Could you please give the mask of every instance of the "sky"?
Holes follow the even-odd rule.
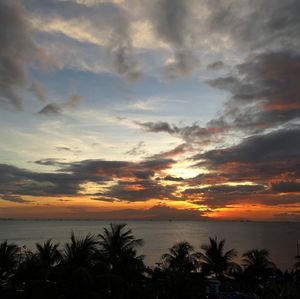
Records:
[[[282,221],[300,221],[300,0],[106,0],[0,0],[0,218],[67,219],[185,219],[196,220],[219,219]]]

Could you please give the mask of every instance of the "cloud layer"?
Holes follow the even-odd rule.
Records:
[[[300,97],[300,5],[298,0],[200,0],[182,0],[72,1],[34,0],[16,1],[0,0],[0,93],[1,133],[9,144],[1,146],[0,183],[1,201],[8,205],[29,206],[40,198],[83,198],[91,204],[120,203],[132,204],[154,202],[153,207],[144,208],[145,217],[164,218],[174,215],[178,218],[196,218],[240,206],[261,206],[265,208],[286,209],[273,217],[294,218],[299,214],[300,196]],[[138,214],[137,210],[129,208],[119,212],[120,218],[129,213]],[[35,163],[26,164],[32,151],[37,157]],[[186,211],[164,205],[170,202],[178,207],[180,203]]]

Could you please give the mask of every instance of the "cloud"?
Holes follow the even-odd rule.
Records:
[[[133,209],[128,209],[98,213],[98,217],[103,219],[134,219],[157,220],[197,220],[206,219],[207,217],[205,216],[208,211],[200,211],[196,209],[178,209],[174,208],[164,205],[156,205],[148,209],[137,210]]]
[[[206,187],[191,189],[186,189],[183,194],[226,194],[231,193],[229,194],[240,193],[238,194],[245,193],[250,193],[259,191],[263,191],[266,189],[265,186],[261,185],[226,185],[222,184],[224,185],[214,185]]]
[[[300,56],[296,52],[288,51],[272,52],[268,51],[263,53],[250,55],[245,62],[236,65],[227,76],[205,81],[212,87],[224,90],[229,92],[231,96],[229,101],[225,103],[220,117],[211,119],[205,126],[200,126],[196,123],[186,126],[179,126],[162,121],[156,122],[136,122],[144,131],[157,133],[164,132],[182,139],[189,144],[197,143],[206,144],[218,141],[222,141],[226,133],[235,135],[246,134],[255,134],[265,132],[273,128],[278,128],[283,125],[287,126],[298,121],[300,117],[299,83],[300,77]]]
[[[143,123],[141,122],[136,122],[136,124],[140,125],[142,128],[149,132],[156,132],[154,133],[161,132],[166,132],[170,134],[175,134],[179,132],[179,129],[174,125],[170,125],[169,123],[165,122],[156,122],[158,123],[150,122]]]
[[[23,110],[23,100],[20,94],[21,90],[26,87],[27,81],[27,76],[26,69],[29,64],[39,62],[43,63],[45,65],[50,64],[54,65],[54,60],[46,54],[46,52],[37,46],[33,38],[28,15],[24,8],[15,0],[10,1],[0,0],[0,42],[1,46],[0,53],[0,101],[5,107],[17,110]],[[36,84],[33,87],[34,92],[38,92]]]
[[[183,49],[185,50],[179,50],[177,49],[175,55],[174,53],[174,58],[168,61],[167,62],[165,66],[166,68],[166,72],[167,78],[172,79],[176,79],[190,74],[199,66],[199,62],[198,58],[194,56],[192,52],[189,50]]]
[[[132,53],[133,51],[130,39],[127,32],[123,32],[123,28],[117,35],[112,43],[111,50],[114,56],[113,59],[116,69],[120,75],[127,77],[131,81],[135,81],[141,78],[142,74],[140,70],[139,71],[139,66],[138,62],[134,57]],[[120,27],[124,26],[120,23]]]
[[[208,70],[212,70],[216,71],[221,69],[225,67],[225,66],[224,62],[220,61],[216,61],[214,62],[209,64],[207,67]]]
[[[183,181],[185,180],[181,177],[176,177],[168,175],[169,176],[164,177],[164,180],[169,181],[176,181],[174,182],[179,181],[177,182],[182,181]]]
[[[65,167],[61,168],[61,171],[71,172],[77,174],[88,174],[95,175],[98,177],[109,178],[113,177],[120,178],[124,177],[147,178],[153,176],[155,172],[158,172],[165,169],[170,168],[175,161],[171,159],[155,159],[150,160],[144,160],[140,162],[115,161],[97,160],[85,160],[78,162],[71,163]]]
[[[145,149],[146,145],[144,141],[140,141],[139,143],[125,153],[128,155],[136,156],[138,155],[142,155],[146,154],[146,153]]]
[[[60,103],[50,103],[48,104],[39,111],[38,114],[48,116],[61,116],[65,110],[74,109],[82,99],[81,95],[73,94],[64,102]]]
[[[162,40],[169,44],[174,52],[172,61],[167,62],[166,69],[167,76],[172,79],[182,75],[187,75],[198,66],[198,60],[191,50],[191,34],[190,19],[191,13],[188,1],[174,0],[159,0],[154,2],[151,10],[150,18],[157,34]]]
[[[71,148],[67,146],[56,146],[53,148],[57,151],[62,152],[67,152],[77,154],[79,154],[83,152],[77,147]],[[46,161],[48,160],[46,159],[45,159]],[[57,165],[59,165],[58,163]]]
[[[200,195],[200,202],[209,206],[224,206],[228,204],[248,202],[249,203],[259,203],[267,205],[274,205],[295,204],[299,202],[299,196],[300,190],[298,180],[300,167],[299,152],[299,143],[300,129],[295,127],[288,129],[283,129],[270,132],[265,134],[257,135],[246,138],[236,145],[225,148],[211,150],[194,156],[194,160],[198,162],[197,166],[206,167],[209,173],[201,174],[185,182],[192,187],[187,189],[182,193],[194,201]],[[211,184],[207,187],[197,187],[197,185]],[[251,182],[250,186],[247,182]],[[227,185],[230,183],[235,185]]]
[[[216,166],[228,163],[249,163],[290,161],[289,160],[297,161],[300,153],[299,151],[300,141],[300,128],[296,128],[292,129],[282,129],[265,134],[252,136],[244,139],[240,144],[228,148],[212,150],[205,153],[193,156],[195,161],[200,159],[205,161],[212,166]]]
[[[13,202],[16,203],[27,203],[30,201],[25,200],[20,196],[9,194],[2,194],[4,195],[0,195],[0,199],[7,201]]]
[[[146,160],[139,162],[114,161],[96,160],[84,160],[77,162],[70,163],[58,161],[54,159],[44,159],[36,161],[37,164],[47,166],[53,166],[58,169],[54,172],[36,172],[5,164],[0,164],[0,194],[26,195],[39,196],[53,196],[72,195],[85,194],[83,184],[90,182],[98,184],[109,182],[115,182],[110,188],[105,197],[114,197],[120,200],[139,200],[133,195],[136,194],[130,190],[134,191],[135,186],[142,185],[144,189],[140,193],[140,200],[147,200],[147,196],[166,196],[173,191],[158,185],[153,178],[156,173],[160,173],[163,170],[170,167],[175,161],[168,159]],[[120,189],[128,190],[127,195],[118,194]]]
[[[164,186],[160,185],[158,181],[149,179],[145,179],[143,180],[136,180],[132,182],[128,181],[124,181],[120,180],[117,184],[113,186],[106,192],[100,193],[97,198],[98,200],[111,201],[126,201],[130,202],[141,201],[145,201],[153,199],[168,200],[175,200],[179,199],[174,194],[177,189],[177,187],[173,185]]]
[[[55,103],[50,103],[52,104],[48,104],[39,111],[38,114],[49,116],[57,116],[62,114],[62,109],[60,105]]]
[[[230,101],[226,104],[224,113],[220,119],[214,121],[227,126],[243,130],[257,131],[276,126],[299,119],[300,115],[300,101],[298,95],[300,91],[298,83],[300,79],[300,55],[293,52],[266,52],[249,57],[245,62],[236,66],[234,70],[235,75],[231,75],[207,81],[211,86],[229,91],[232,96]]]
[[[184,143],[177,146],[171,150],[160,153],[153,156],[153,158],[173,158],[179,155],[182,155],[193,150],[192,146],[191,145],[187,143]]]
[[[188,188],[183,191],[183,196],[195,204],[206,205],[211,208],[216,208],[225,207],[232,204],[251,203],[253,204],[258,203],[265,203],[269,197],[268,196],[268,189],[266,186],[259,184],[242,184],[236,185],[216,184],[211,186],[196,188]],[[273,195],[271,198],[275,196]]]
[[[219,133],[223,132],[225,130],[221,127],[202,127],[195,123],[189,126],[184,126],[180,127],[176,125],[165,122],[134,122],[138,125],[144,130],[148,132],[158,133],[163,132],[173,135],[182,139],[188,143],[198,143],[196,142],[206,143],[210,142],[212,138],[216,136]]]
[[[56,159],[50,158],[46,158],[48,159],[43,159],[35,161],[34,163],[39,164],[37,165],[52,166],[56,166],[61,167],[67,165],[68,165],[68,163],[62,162]]]
[[[29,6],[35,17],[33,21],[36,29],[44,32],[53,33],[58,32],[72,39],[82,42],[96,45],[100,49],[101,48],[105,49],[112,60],[115,70],[121,75],[130,80],[136,80],[141,77],[141,73],[138,60],[134,54],[134,50],[132,44],[132,37],[130,31],[130,21],[127,10],[117,3],[99,2],[92,6],[88,6],[81,3],[63,1],[55,2],[46,0],[42,2],[38,1],[33,1],[34,4]]]
[[[0,168],[1,172],[0,177],[0,193],[5,194],[9,193],[15,195],[49,196],[66,195],[74,195],[78,193],[80,189],[80,183],[84,182],[87,179],[83,176],[75,175],[64,173],[47,173],[35,172],[5,164],[0,164]]]
[[[44,103],[46,103],[48,100],[48,94],[46,88],[40,83],[36,81],[33,81],[29,89],[35,96],[39,102]]]
[[[276,192],[283,193],[300,193],[300,182],[286,181],[288,182],[282,181],[281,182],[275,183],[272,184],[272,190]]]
[[[68,45],[68,49],[63,56],[65,62],[71,60],[68,56],[71,51],[79,62],[72,61],[72,64],[87,70],[97,69],[99,73],[101,68],[95,60],[106,59],[94,54],[106,49],[110,66],[106,65],[104,71],[111,70],[111,64],[120,75],[135,81],[143,72],[141,60],[149,54],[154,57],[159,57],[157,67],[161,70],[161,62],[165,61],[164,69],[168,77],[173,78],[189,74],[199,66],[199,60],[209,58],[206,62],[224,56],[239,58],[246,53],[257,50],[261,51],[266,48],[277,51],[283,48],[290,49],[299,47],[299,18],[297,13],[299,6],[297,0],[282,1],[258,0],[253,1],[248,0],[238,3],[232,0],[211,0],[191,1],[183,0],[127,1],[123,2],[113,1],[95,1],[92,5],[82,1],[52,1],[48,0],[40,1],[33,0],[23,3],[31,14],[31,22],[35,30],[59,39],[63,36],[76,41],[76,45]],[[89,55],[82,54],[82,45],[95,46]],[[54,48],[54,52],[62,52],[60,41],[59,46]],[[45,47],[52,48],[50,43],[42,41]],[[67,41],[63,40],[63,45],[66,46]],[[79,58],[79,51],[83,57]],[[171,59],[166,59],[171,54]]]
[[[300,7],[298,0],[290,0],[283,2],[279,0],[259,0],[238,2],[234,1],[207,0],[206,3],[209,14],[207,21],[209,31],[213,34],[217,33],[220,35],[229,35],[234,44],[242,50],[249,50],[265,48],[296,47],[299,45],[299,31],[300,27],[299,14],[298,12]]]

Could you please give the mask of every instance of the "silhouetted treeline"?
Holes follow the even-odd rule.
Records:
[[[70,240],[63,248],[51,240],[36,245],[35,251],[4,242],[0,244],[0,298],[7,299],[13,298],[28,299],[155,299],[180,299],[225,298],[300,299],[300,268],[299,259],[292,270],[284,272],[278,269],[274,263],[269,260],[269,252],[265,249],[253,249],[243,254],[241,264],[237,264],[232,260],[238,255],[235,249],[225,250],[225,241],[211,238],[197,250],[187,242],[179,242],[162,255],[161,260],[157,262],[156,267],[148,268],[143,261],[143,256],[137,254],[137,248],[143,245],[143,240],[135,238],[131,230],[127,228],[125,224],[112,224],[97,236],[89,234],[84,237],[76,236],[72,233]]]

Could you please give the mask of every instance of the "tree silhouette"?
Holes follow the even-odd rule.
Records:
[[[171,247],[161,258],[161,262],[156,268],[145,267],[142,256],[137,255],[137,248],[142,245],[143,241],[135,237],[130,229],[124,224],[112,224],[105,228],[98,238],[91,234],[82,237],[71,234],[71,239],[60,252],[57,244],[50,239],[41,244],[37,243],[35,251],[22,250],[16,245],[5,242],[0,243],[0,298],[7,299],[15,298],[24,299],[54,298],[67,299],[97,298],[108,299],[178,299],[213,298],[207,297],[215,294],[207,294],[207,290],[211,285],[212,281],[208,279],[207,275],[214,274],[220,282],[220,298],[256,298],[254,293],[258,295],[260,299],[300,299],[300,274],[299,269],[282,272],[269,260],[269,252],[265,249],[255,249],[244,253],[242,261],[243,267],[238,266],[231,260],[237,255],[234,249],[226,251],[224,239],[220,241],[216,238],[210,238],[209,243],[201,246],[202,253],[195,252],[193,246],[187,242],[180,242]],[[243,292],[238,294],[232,292]]]
[[[129,270],[133,268],[143,266],[143,256],[137,256],[137,247],[142,246],[144,240],[135,238],[130,229],[126,229],[126,224],[110,224],[109,228],[104,228],[103,234],[99,234],[100,256],[107,264],[112,273],[116,273],[119,274],[125,271],[129,274]]]
[[[215,274],[219,279],[227,271],[231,268],[236,267],[236,263],[232,262],[232,260],[237,254],[236,249],[231,249],[225,252],[224,253],[225,239],[218,242],[217,237],[213,238],[209,238],[209,244],[203,244],[200,248],[204,251],[199,254],[201,262],[200,263],[203,271],[206,275],[211,274]]]
[[[84,237],[79,237],[81,236],[76,237],[72,231],[71,238],[71,242],[66,244],[64,250],[63,255],[64,263],[72,268],[73,267],[90,267],[93,263],[94,258],[98,248],[97,244],[98,244],[97,240],[95,236],[91,234],[89,234]]]
[[[20,249],[17,245],[13,244],[8,244],[6,240],[0,244],[0,278],[2,277],[4,273],[10,273],[15,270],[16,265],[17,266],[20,256]]]
[[[60,243],[53,243],[51,239],[48,240],[42,244],[38,243],[36,243],[37,253],[39,259],[42,265],[47,267],[50,268],[50,267],[55,265],[56,264],[60,261],[62,257],[60,251],[58,250],[59,244]]]
[[[269,260],[269,251],[265,249],[253,249],[243,254],[243,258],[242,262],[245,269],[244,274],[248,285],[248,289],[256,290],[254,291],[259,294],[261,289],[265,287],[271,277],[275,272],[276,268],[274,263]]]
[[[44,278],[48,280],[48,275],[51,268],[52,267],[56,265],[61,261],[62,257],[61,253],[58,249],[59,245],[59,243],[53,243],[51,239],[48,240],[42,244],[36,243],[37,253],[37,257],[41,267],[44,274]]]
[[[163,254],[162,257],[163,263],[163,267],[169,269],[169,270],[174,271],[186,273],[197,270],[198,255],[194,250],[193,246],[189,243],[184,241],[185,242],[179,242],[169,249],[169,253]]]

